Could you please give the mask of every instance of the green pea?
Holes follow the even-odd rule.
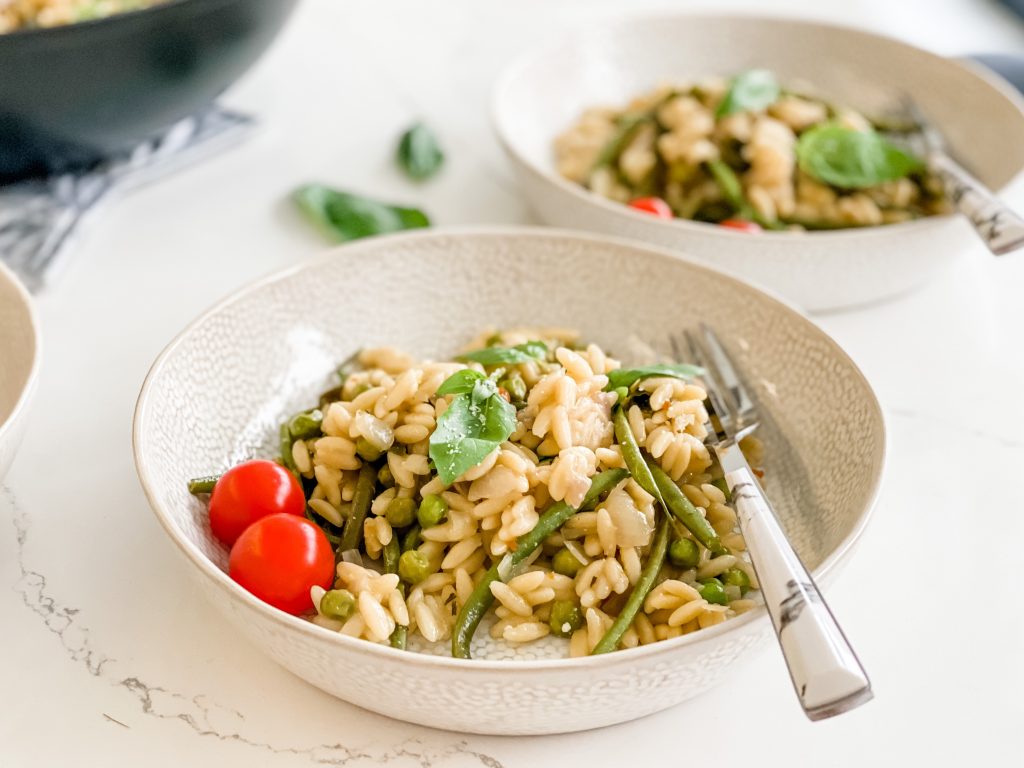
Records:
[[[385,513],[386,518],[393,528],[402,528],[408,526],[415,520],[416,514],[416,505],[413,499],[405,497],[398,497],[391,500],[388,504]]]
[[[373,462],[379,459],[383,452],[364,437],[360,437],[356,443],[356,453],[362,458],[367,461]]]
[[[395,480],[389,467],[386,463],[378,470],[377,477],[378,482],[386,488],[394,487],[395,483]]]
[[[338,620],[346,620],[353,612],[355,608],[356,602],[352,593],[345,589],[334,589],[325,593],[321,599],[320,606],[320,613],[326,617]]]
[[[750,579],[747,573],[741,569],[737,568],[733,568],[726,571],[722,574],[721,580],[724,584],[739,587],[741,595],[746,593],[750,589],[751,585]]]
[[[309,439],[318,436],[321,432],[323,414],[321,410],[317,409],[313,409],[309,411],[297,414],[288,422],[288,429],[293,439]]]
[[[728,598],[721,581],[716,578],[711,578],[702,581],[698,590],[700,594],[707,602],[715,604],[724,605],[728,605]]]
[[[556,552],[552,559],[552,567],[555,572],[570,577],[574,577],[582,567],[582,564],[571,551],[563,547]]]
[[[410,550],[403,553],[399,560],[398,571],[401,578],[411,584],[416,584],[428,577],[436,570],[428,557],[418,550]]]
[[[695,568],[699,562],[700,556],[699,545],[691,539],[681,538],[672,542],[669,549],[669,559],[672,564],[678,567],[686,569]]]
[[[565,600],[556,600],[552,605],[549,623],[552,634],[561,637],[568,637],[583,625],[583,616],[580,609],[573,601]]]
[[[514,371],[498,382],[498,386],[504,388],[509,394],[512,403],[520,403],[525,402],[527,395],[527,386],[521,375],[518,371]]]
[[[446,519],[447,514],[449,507],[445,499],[438,495],[432,494],[428,494],[423,497],[417,513],[417,518],[421,528],[428,528],[439,524]]]

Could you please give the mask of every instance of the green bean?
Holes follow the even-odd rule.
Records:
[[[318,407],[324,412],[332,402],[341,400],[342,388],[340,385],[324,392],[319,396]]]
[[[281,461],[285,467],[294,473],[298,474],[298,469],[294,461],[292,448],[294,440],[288,426],[288,422],[284,422],[280,428],[280,443]]]
[[[341,543],[337,551],[338,558],[344,552],[358,548],[362,540],[364,522],[368,513],[375,489],[377,472],[373,466],[365,462],[360,469],[352,502],[352,511],[344,527]]]
[[[404,552],[415,549],[422,543],[421,528],[418,524],[413,524],[404,535],[401,545],[401,551]]]
[[[308,439],[319,436],[321,433],[323,414],[318,408],[296,414],[288,422],[288,427],[291,437],[296,440],[301,439]]]
[[[626,114],[619,118],[615,132],[602,148],[594,165],[594,169],[612,165],[616,162],[636,133],[645,124],[651,122],[652,118],[650,113],[645,112],[637,114]]]
[[[591,652],[592,655],[606,653],[616,649],[625,633],[629,628],[653,587],[665,560],[669,534],[668,517],[662,517],[646,562],[640,576],[625,605],[619,613],[612,625]]]
[[[727,503],[731,502],[731,492],[729,489],[727,481],[724,477],[712,479],[712,485],[720,489],[725,497]]]
[[[628,473],[621,469],[612,469],[601,473],[593,478],[590,488],[578,510],[563,501],[554,504],[543,513],[533,529],[518,538],[515,550],[490,567],[483,578],[477,585],[458,614],[452,634],[452,656],[456,658],[471,658],[470,648],[473,635],[483,617],[493,604],[495,598],[490,590],[490,583],[503,580],[499,572],[499,566],[506,570],[505,579],[511,578],[515,573],[517,567],[533,554],[551,534],[558,530],[576,512],[593,508],[601,496],[627,477]]]
[[[188,487],[189,493],[195,495],[212,493],[217,482],[220,478],[220,475],[210,475],[191,479],[188,483]]]
[[[391,540],[383,548],[383,560],[385,572],[398,574],[401,551],[397,537],[393,536]],[[404,651],[406,645],[408,627],[398,623],[389,638],[391,646]],[[400,583],[398,588],[404,599],[405,593],[404,585]]]
[[[713,556],[717,556],[728,553],[728,549],[723,545],[718,535],[708,521],[700,514],[674,481],[651,459],[647,463],[668,508],[691,533],[699,542],[709,549]]]
[[[619,445],[626,467],[633,478],[646,492],[650,494],[659,502],[663,509],[667,508],[650,469],[645,461],[631,429],[623,405],[618,405],[613,415],[613,422],[616,439]]]
[[[401,549],[397,537],[393,536],[383,548],[383,561],[385,573],[398,573],[399,558],[401,554]]]

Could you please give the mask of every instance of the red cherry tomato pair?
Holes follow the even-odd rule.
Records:
[[[661,219],[671,219],[675,216],[670,206],[662,199],[658,197],[646,197],[636,199],[630,202],[629,206],[634,209],[654,216]],[[719,223],[719,226],[749,233],[761,232],[762,228],[755,222],[742,219],[728,219]]]
[[[217,482],[211,495],[209,509],[211,530],[218,539],[230,546],[229,575],[258,598],[288,613],[296,614],[311,609],[310,588],[316,584],[328,590],[333,582],[335,568],[333,551],[323,531],[304,516],[306,501],[301,487],[293,475],[278,464],[264,460],[253,460],[229,469]]]

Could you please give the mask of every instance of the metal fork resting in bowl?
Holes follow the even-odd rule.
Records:
[[[707,445],[713,450],[724,472],[756,576],[801,705],[810,720],[820,720],[849,711],[873,698],[869,679],[810,574],[787,539],[762,488],[738,445],[740,440],[758,428],[759,420],[755,403],[715,332],[703,324],[699,335],[688,331],[671,342],[676,358],[694,363],[707,371],[702,376],[708,396],[709,414]]]
[[[927,168],[940,179],[947,195],[957,210],[966,217],[993,255],[1004,255],[1024,247],[1024,219],[1005,204],[990,190],[961,165],[951,154],[941,133],[909,96],[904,95],[894,117],[902,124],[906,124],[906,129],[883,131],[883,135],[891,142],[924,159]]]

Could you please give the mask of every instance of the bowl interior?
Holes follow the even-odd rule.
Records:
[[[538,170],[554,174],[552,139],[571,125],[586,107],[619,106],[664,82],[731,74],[757,66],[774,70],[784,85],[799,87],[872,116],[893,112],[902,94],[910,94],[944,134],[958,157],[988,186],[997,190],[1010,182],[1024,166],[1024,117],[1020,98],[996,78],[890,38],[842,27],[782,19],[683,15],[603,22],[530,55],[511,68],[496,93],[495,114],[498,130],[511,149]]]
[[[37,340],[28,295],[11,273],[0,265],[0,432],[25,394],[32,376],[37,356]]]
[[[209,564],[224,570],[227,552],[210,535],[205,506],[186,492],[188,478],[220,471],[248,457],[272,455],[281,418],[309,405],[329,385],[335,365],[360,347],[391,344],[427,357],[448,356],[484,326],[551,325],[579,328],[585,336],[624,356],[638,338],[666,352],[669,335],[702,320],[716,327],[743,364],[763,406],[769,489],[788,532],[807,564],[816,569],[845,547],[859,531],[873,501],[884,460],[884,426],[876,399],[860,372],[829,338],[801,315],[756,289],[717,272],[644,247],[549,230],[439,231],[368,240],[339,250],[240,292],[195,322],[161,355],[140,395],[135,427],[136,461],[142,482],[163,525],[192,560],[227,589],[241,591]],[[508,651],[493,645],[477,656],[512,658]]]

